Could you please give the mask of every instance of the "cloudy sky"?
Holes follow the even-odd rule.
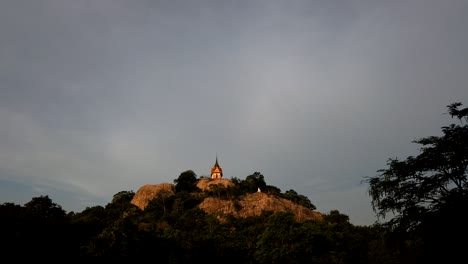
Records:
[[[13,202],[21,205],[40,195],[47,195],[65,210],[78,212],[89,206],[106,205],[118,191],[137,191],[142,185],[172,182],[183,171],[191,169],[199,176],[208,175],[217,155],[226,178],[235,177],[242,179],[254,172],[262,172],[267,183],[284,191],[292,189],[308,197],[319,211],[326,213],[333,209],[349,215],[352,224],[367,225],[376,221],[363,179],[385,167],[388,158],[404,158],[418,153],[419,146],[410,142],[417,138],[440,134],[440,127],[453,121],[445,113],[447,104],[459,101],[468,106],[468,1],[460,0],[351,1],[329,0],[280,1],[272,0],[211,1],[41,0],[2,0],[0,4],[0,203]]]

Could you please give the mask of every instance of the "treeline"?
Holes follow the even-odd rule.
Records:
[[[308,220],[297,222],[291,212],[276,213],[265,211],[261,215],[244,218],[228,217],[221,222],[213,215],[200,210],[197,206],[205,197],[214,196],[224,199],[237,199],[241,196],[259,190],[285,198],[312,209],[316,209],[308,198],[292,190],[282,193],[280,189],[266,184],[263,176],[258,172],[248,176],[244,180],[233,178],[234,186],[227,188],[215,188],[206,192],[197,188],[197,176],[190,170],[183,172],[175,181],[175,195],[158,194],[143,211],[131,203],[134,191],[123,191],[114,195],[112,201],[105,206],[89,207],[78,213],[67,213],[47,196],[35,197],[23,206],[7,203],[0,205],[1,255],[5,258],[12,255],[25,256],[69,257],[86,256],[114,256],[151,257],[154,261],[164,263],[200,263],[216,261],[224,263],[387,263],[461,263],[465,257],[468,233],[468,108],[460,109],[461,103],[454,103],[448,106],[448,114],[460,121],[442,127],[442,135],[423,138],[413,141],[421,145],[420,154],[401,160],[396,158],[388,160],[386,169],[379,170],[377,175],[365,178],[374,211],[379,220],[390,214],[389,221],[368,226],[356,226],[350,223],[348,216],[334,209],[324,216],[322,220]]]
[[[0,223],[3,255],[22,254],[53,257],[58,256],[74,257],[87,256],[142,256],[151,257],[156,261],[162,263],[197,263],[209,261],[221,261],[225,263],[404,263],[403,258],[408,258],[399,249],[404,245],[387,234],[388,230],[380,226],[356,226],[350,223],[348,216],[335,210],[325,214],[323,220],[312,220],[297,222],[292,213],[276,213],[265,211],[262,215],[245,218],[228,217],[223,221],[219,221],[215,216],[198,209],[197,205],[206,197],[220,194],[216,192],[225,189],[225,198],[257,191],[258,188],[309,206],[315,208],[311,202],[293,190],[282,193],[278,187],[266,185],[263,175],[257,172],[248,176],[244,180],[233,178],[234,187],[224,188],[203,192],[196,188],[197,177],[191,170],[184,172],[176,180],[176,194],[171,196],[161,195],[154,198],[145,209],[141,210],[130,202],[135,194],[133,191],[122,191],[114,195],[112,201],[105,206],[89,207],[78,213],[65,211],[48,196],[35,197],[23,206],[7,203],[0,205]]]

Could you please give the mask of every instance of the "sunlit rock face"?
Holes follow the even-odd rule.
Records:
[[[196,186],[202,190],[204,191],[208,191],[214,187],[212,186],[219,185],[217,186],[222,187],[226,188],[232,186],[234,186],[234,184],[231,180],[223,178],[220,178],[216,179],[201,179],[198,181]]]
[[[148,184],[141,187],[139,189],[135,194],[132,200],[131,199],[131,203],[138,207],[142,210],[147,206],[149,202],[157,196],[160,195],[167,196],[165,197],[170,196],[175,194],[175,186],[174,184],[166,183],[162,183],[160,184],[152,185]]]
[[[199,207],[206,212],[212,214],[216,214],[221,221],[225,216],[230,215],[237,217],[259,216],[263,211],[282,212],[291,212],[294,214],[297,221],[306,220],[321,220],[323,217],[321,213],[309,209],[303,206],[296,204],[289,200],[277,197],[273,195],[260,192],[251,193],[244,196],[238,200],[227,200],[210,197],[203,200]]]

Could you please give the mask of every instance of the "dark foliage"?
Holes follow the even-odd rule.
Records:
[[[453,117],[457,117],[462,124],[452,124],[442,127],[442,135],[423,138],[413,141],[421,146],[420,154],[415,157],[409,156],[405,160],[389,159],[388,168],[380,170],[377,176],[365,179],[369,185],[369,193],[372,199],[372,205],[378,217],[384,217],[390,213],[394,215],[385,225],[391,228],[400,237],[411,240],[413,244],[424,248],[425,258],[428,262],[436,260],[447,262],[450,258],[460,257],[467,245],[462,238],[468,236],[468,215],[466,211],[468,207],[468,127],[466,123],[468,116],[467,108],[459,110],[461,103],[454,103],[448,106],[448,113]]]
[[[165,263],[199,263],[216,261],[226,263],[382,263],[377,261],[371,262],[369,256],[379,256],[378,261],[385,260],[387,255],[391,255],[382,240],[382,231],[373,227],[357,227],[350,224],[347,216],[335,211],[325,216],[325,221],[314,221],[296,222],[292,213],[274,213],[265,211],[261,216],[242,218],[228,217],[226,221],[221,222],[213,215],[207,214],[197,207],[204,194],[181,191],[171,196],[159,195],[143,211],[129,203],[134,194],[132,191],[123,191],[116,194],[110,203],[103,207],[99,206],[89,207],[81,212],[67,214],[47,196],[36,197],[24,206],[7,203],[0,205],[0,225],[3,237],[2,252],[4,256],[17,254],[21,252],[50,257],[59,255],[69,257],[92,256],[125,256],[152,257],[155,261]],[[368,254],[375,244],[380,245],[378,254]],[[274,191],[280,190],[273,186]]]
[[[303,206],[312,210],[316,210],[316,206],[312,204],[308,197],[303,195],[298,194],[297,192],[291,189],[291,190],[286,191],[284,194],[280,194],[280,196],[286,199],[290,200],[295,203]]]
[[[188,170],[181,173],[178,178],[174,180],[175,186],[175,191],[177,192],[181,192],[183,191],[188,192],[192,192],[199,191],[199,189],[196,185],[197,181],[198,181],[197,176],[192,170]]]
[[[245,194],[260,191],[290,200],[313,210],[316,208],[308,198],[291,189],[283,193],[279,188],[266,184],[264,176],[259,172],[255,172],[244,179],[232,178],[233,188],[216,188],[202,193],[196,186],[197,178],[192,170],[182,172],[174,182],[176,186],[175,196],[162,193],[155,197],[143,211],[130,203],[135,193],[131,191],[118,192],[106,206],[94,206],[77,213],[67,213],[47,196],[33,197],[31,201],[22,206],[11,203],[0,204],[0,232],[2,236],[0,251],[4,258],[21,254],[52,257],[63,256],[70,258],[88,256],[121,256],[150,257],[160,263],[204,263],[208,262],[237,263],[361,263],[365,264],[384,263],[430,263],[434,262],[453,263],[452,259],[463,254],[466,247],[467,223],[466,211],[468,200],[467,170],[468,158],[468,134],[466,109],[459,110],[461,103],[449,105],[449,114],[459,120],[461,124],[453,124],[442,128],[443,136],[424,138],[414,141],[422,146],[420,155],[403,160],[389,159],[388,169],[380,170],[378,176],[367,178],[373,207],[380,218],[391,212],[395,215],[389,222],[370,226],[356,226],[350,223],[348,216],[334,209],[325,215],[323,220],[297,222],[291,213],[276,213],[265,211],[259,216],[240,218],[229,216],[223,221],[199,209],[197,205],[207,196],[237,200]]]

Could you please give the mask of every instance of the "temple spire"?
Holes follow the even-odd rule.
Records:
[[[211,170],[211,178],[214,179],[218,179],[222,178],[223,174],[222,169],[219,165],[217,157],[217,152],[216,154],[216,158],[215,163]]]

